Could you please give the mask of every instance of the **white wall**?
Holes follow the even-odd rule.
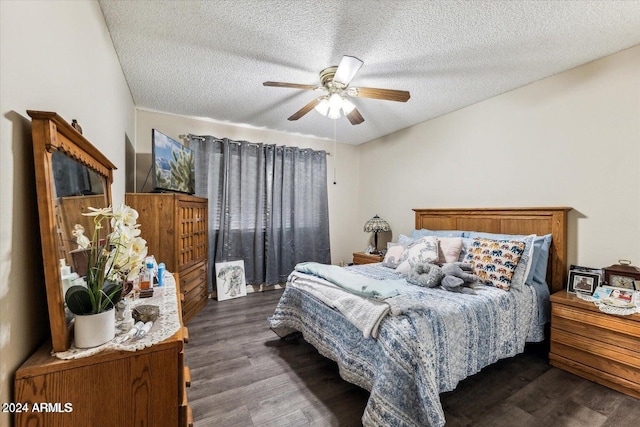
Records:
[[[114,202],[119,203],[124,199],[124,166],[125,134],[133,141],[135,112],[133,101],[116,55],[98,3],[94,1],[0,1],[0,141],[2,154],[0,158],[0,317],[0,402],[12,402],[14,371],[49,334],[35,191],[30,122],[26,109],[54,111],[68,121],[76,118],[83,128],[85,136],[119,168],[114,175]],[[0,425],[10,425],[9,414],[1,413]]]
[[[375,213],[390,221],[395,240],[400,233],[407,234],[414,228],[412,208],[463,207],[565,206],[574,208],[569,215],[569,262],[594,267],[608,266],[623,258],[640,265],[640,45],[616,54],[540,81],[441,117],[359,146],[361,169],[360,185],[361,201],[358,219],[354,227]],[[378,173],[364,177],[363,172],[374,166]]]
[[[295,146],[331,152],[332,155],[327,158],[328,190],[332,263],[351,262],[353,252],[365,248],[354,244],[347,236],[353,232],[353,218],[357,216],[359,194],[357,190],[358,186],[359,166],[357,147],[345,144],[335,144],[331,141],[260,129],[222,124],[209,120],[193,118],[138,109],[136,128],[136,152],[141,153],[151,153],[151,133],[154,128],[180,142],[179,136],[184,134],[207,135],[230,139],[281,145]],[[138,165],[138,180],[144,182],[150,166],[150,159],[147,163]],[[335,169],[336,184],[334,186],[334,165]],[[150,190],[149,182],[145,189]]]

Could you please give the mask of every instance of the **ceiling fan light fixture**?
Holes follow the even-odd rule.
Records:
[[[337,93],[333,93],[332,95],[319,98],[320,101],[314,108],[317,112],[326,117],[333,119],[341,118],[343,114],[346,115],[350,113],[355,107],[355,105]]]
[[[326,96],[325,97],[321,97],[321,100],[314,108],[317,112],[326,117],[328,115],[330,107],[330,104]]]
[[[342,110],[345,115],[347,115],[351,113],[355,108],[355,105],[347,99],[346,98],[342,98]]]
[[[329,108],[328,117],[332,119],[337,119],[341,117],[341,111],[340,107],[331,107]]]
[[[343,99],[339,94],[335,93],[334,93],[332,94],[331,94],[328,101],[331,108],[333,109],[337,109],[341,108],[343,103]]]

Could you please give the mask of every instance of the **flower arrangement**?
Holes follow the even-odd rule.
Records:
[[[123,282],[133,280],[139,273],[147,253],[146,241],[140,237],[139,223],[137,225],[138,212],[134,209],[123,204],[115,211],[110,207],[97,209],[89,207],[90,212],[82,214],[93,217],[94,226],[93,235],[91,240],[86,239],[80,247],[88,252],[88,268],[86,278],[86,286],[76,285],[69,288],[65,296],[65,301],[70,311],[77,315],[96,314],[112,309],[122,296]],[[109,219],[112,231],[103,238],[104,228],[103,223]]]

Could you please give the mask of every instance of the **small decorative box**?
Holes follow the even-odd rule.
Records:
[[[149,321],[155,322],[158,317],[159,313],[159,307],[154,305],[148,305],[140,305],[136,307],[132,310],[132,315],[135,320],[145,323]]]

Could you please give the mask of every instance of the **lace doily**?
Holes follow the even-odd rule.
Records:
[[[176,283],[172,274],[165,272],[163,277],[164,286],[154,288],[154,295],[149,298],[138,299],[129,303],[131,309],[139,305],[146,304],[157,305],[160,313],[149,332],[139,340],[128,339],[127,332],[120,330],[119,326],[122,322],[116,320],[116,335],[114,339],[100,346],[87,349],[76,349],[73,342],[68,350],[63,352],[51,353],[61,359],[76,359],[91,356],[106,350],[115,350],[134,351],[144,349],[162,341],[174,335],[181,327],[176,294]]]
[[[575,294],[578,298],[589,302],[593,302],[597,306],[600,311],[608,314],[621,315],[631,315],[636,313],[640,313],[640,291],[635,291],[634,301],[636,306],[628,308],[618,307],[606,304],[600,300],[588,295],[583,294],[579,292]]]

